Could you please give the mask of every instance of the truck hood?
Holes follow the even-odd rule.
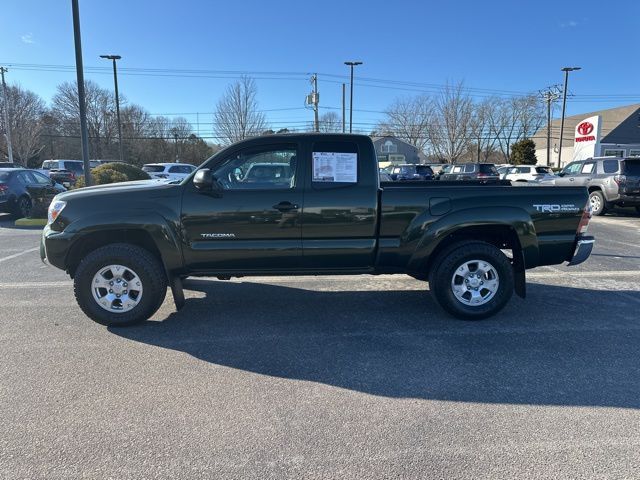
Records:
[[[139,181],[134,181],[86,187],[75,190],[71,190],[57,195],[56,199],[64,201],[79,200],[102,196],[129,194],[137,192],[148,194],[164,192],[171,189],[175,189],[178,185],[165,183],[154,180],[141,180]]]

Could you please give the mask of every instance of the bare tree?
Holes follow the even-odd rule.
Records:
[[[492,112],[489,119],[491,132],[495,138],[506,163],[510,163],[511,159],[511,145],[523,139],[529,138],[544,124],[545,118],[543,105],[539,98],[533,95],[522,97],[514,97],[502,100],[497,103],[497,108]]]
[[[87,125],[91,149],[90,153],[93,158],[103,158],[105,148],[116,136],[117,129],[114,96],[110,91],[102,88],[94,82],[86,81],[85,86]],[[79,109],[77,89],[77,82],[66,82],[58,86],[52,105],[53,112],[61,123],[61,127],[64,134],[79,136]],[[121,104],[125,103],[124,97],[120,97]]]
[[[45,103],[38,95],[31,91],[23,89],[18,86],[9,86],[7,90],[9,106],[4,104],[4,95],[0,100],[0,112],[8,107],[9,113],[13,152],[16,161],[26,166],[31,166],[29,161],[38,155],[45,145],[41,135],[43,130],[43,117],[46,111]],[[7,151],[6,138],[2,135],[0,139],[0,144],[3,151]],[[5,133],[4,114],[0,118],[0,130]]]
[[[492,133],[490,117],[495,116],[494,112],[499,103],[493,98],[488,98],[481,102],[474,105],[469,124],[469,131],[470,139],[475,145],[475,151],[472,156],[473,160],[487,162],[496,151],[496,145],[497,139]]]
[[[320,132],[329,133],[337,133],[342,131],[342,122],[338,114],[334,112],[330,111],[325,113],[320,116],[319,121],[319,128]]]
[[[214,132],[221,142],[226,145],[250,137],[259,135],[267,129],[265,115],[258,110],[257,89],[255,82],[251,77],[243,76],[240,80],[229,86],[225,94],[218,103],[213,117],[214,123]]]
[[[420,96],[400,98],[396,99],[390,107],[385,112],[385,118],[377,127],[378,133],[384,135],[392,135],[408,143],[417,147],[420,151],[425,152],[429,142],[429,134],[430,125],[433,120],[434,112],[433,100],[428,95],[420,95]]]
[[[451,163],[455,163],[468,149],[470,138],[469,128],[473,110],[473,104],[470,98],[464,91],[463,82],[453,85],[447,84],[434,102],[434,121],[429,130],[429,134],[431,145],[436,155]]]

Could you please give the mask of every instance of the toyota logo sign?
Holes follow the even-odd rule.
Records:
[[[594,125],[591,123],[586,121],[581,123],[580,123],[577,128],[577,132],[581,135],[589,135],[594,129]]]

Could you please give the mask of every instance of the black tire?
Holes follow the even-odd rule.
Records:
[[[151,253],[144,249],[131,244],[120,243],[104,246],[90,253],[82,260],[75,273],[74,280],[74,290],[76,299],[83,312],[90,318],[96,322],[107,326],[127,326],[142,322],[151,317],[161,306],[165,298],[167,290],[167,277],[161,264]],[[125,312],[118,312],[108,311],[99,305],[92,292],[92,282],[94,277],[103,267],[116,264],[132,269],[138,275],[143,287],[143,292],[138,304],[130,310]]]
[[[596,216],[600,216],[605,214],[607,210],[607,207],[605,199],[601,191],[599,190],[595,190],[590,193],[589,198],[591,209],[592,215]]]
[[[32,204],[31,199],[26,195],[24,195],[16,199],[15,208],[13,213],[16,218],[27,218],[31,213],[32,208]]]
[[[457,318],[467,320],[479,320],[487,318],[499,312],[509,302],[514,290],[514,278],[513,269],[510,261],[502,251],[489,243],[477,241],[463,241],[452,245],[439,254],[431,266],[429,276],[429,284],[431,292],[439,305],[447,312]],[[457,270],[466,263],[474,260],[486,261],[494,268],[499,280],[497,289],[491,298],[481,305],[472,306],[464,303],[455,296],[452,286],[452,281]]]

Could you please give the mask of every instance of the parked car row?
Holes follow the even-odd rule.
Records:
[[[42,165],[42,172],[45,173],[52,179],[68,188],[74,186],[79,176],[84,175],[84,163],[80,160],[45,160]],[[149,174],[150,178],[171,181],[182,180],[192,173],[196,167],[190,164],[178,163],[152,163],[143,165],[142,170]],[[122,163],[118,160],[90,160],[90,165],[92,169],[107,163]]]
[[[595,157],[569,163],[556,175],[549,166],[533,165],[496,165],[489,163],[468,163],[436,165],[397,165],[381,170],[381,181],[418,181],[433,180],[450,181],[477,180],[487,183],[502,180],[510,181],[514,185],[530,184],[544,186],[583,186],[588,188],[592,215],[602,215],[614,206],[633,207],[640,213],[640,158],[604,157]]]

